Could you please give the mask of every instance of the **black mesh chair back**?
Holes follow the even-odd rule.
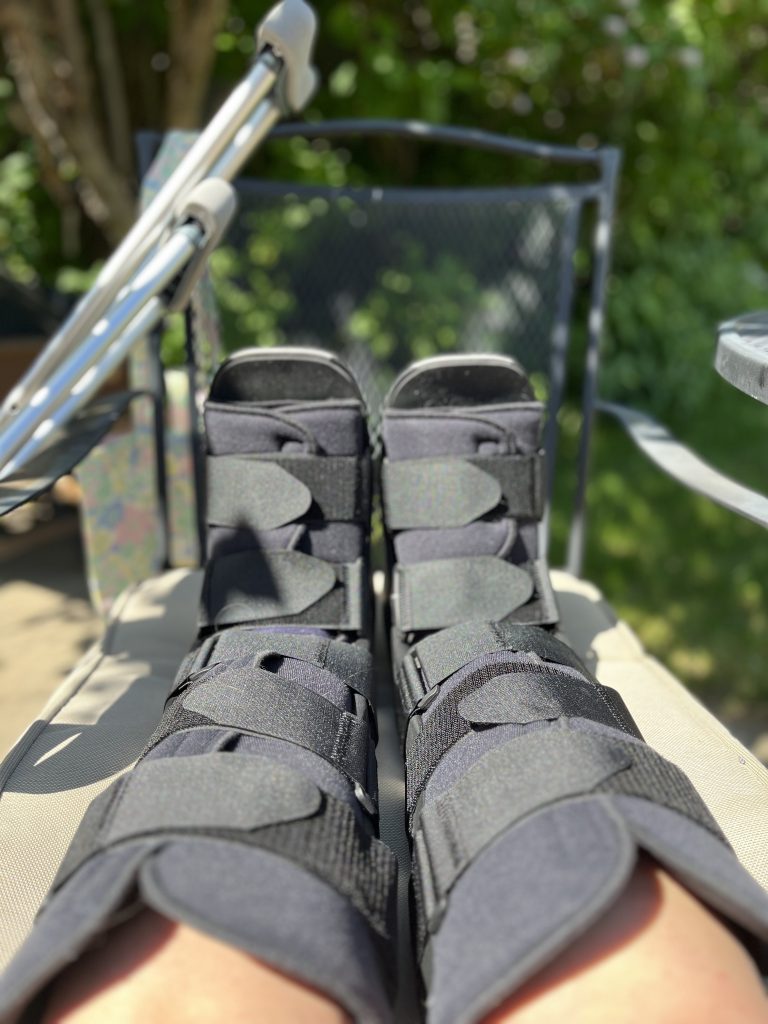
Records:
[[[392,121],[342,121],[280,126],[273,136],[335,141],[353,137],[397,136],[416,143],[444,143],[447,160],[453,147],[482,149],[511,158],[531,158],[549,172],[531,185],[447,188],[429,187],[332,187],[243,178],[237,184],[240,206],[236,224],[214,261],[216,300],[225,351],[249,345],[292,344],[325,348],[342,354],[357,375],[375,421],[380,402],[395,374],[413,359],[452,351],[501,352],[517,357],[549,404],[546,446],[549,458],[550,492],[556,463],[558,413],[564,397],[574,302],[575,253],[586,229],[591,250],[589,298],[577,307],[586,314],[582,428],[578,475],[567,565],[578,574],[582,563],[584,498],[618,157],[616,150],[587,150],[536,144],[471,130]],[[553,182],[551,170],[570,165],[588,181]]]

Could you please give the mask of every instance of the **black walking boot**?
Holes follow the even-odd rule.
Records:
[[[540,547],[538,523],[543,513],[541,430],[542,412],[520,367],[510,359],[493,356],[442,358],[416,364],[394,384],[384,411],[382,489],[391,564],[392,649],[400,700],[406,767],[407,824],[412,848],[414,941],[425,992],[428,1024],[474,1024],[548,964],[607,912],[630,881],[641,850],[650,854],[714,911],[723,916],[757,956],[768,941],[768,897],[740,864],[686,775],[645,745],[619,694],[597,682],[553,630],[558,616]]]
[[[138,763],[93,802],[79,828],[33,930],[0,981],[0,1014],[42,1005],[52,979],[95,941],[103,942],[112,923],[146,907],[227,941],[334,998],[357,1021],[387,1024],[392,1014],[395,857],[379,839],[368,576],[370,454],[363,402],[352,375],[335,358],[308,349],[238,352],[217,372],[205,410],[208,452],[207,557],[198,643],[181,666],[158,727]]]

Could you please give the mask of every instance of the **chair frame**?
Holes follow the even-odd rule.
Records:
[[[576,576],[582,573],[586,534],[586,489],[590,458],[591,438],[598,394],[598,377],[607,279],[609,270],[615,203],[621,156],[618,149],[607,147],[592,150],[535,142],[469,128],[437,125],[414,120],[378,119],[343,119],[308,123],[283,123],[273,129],[270,138],[334,141],[349,138],[367,139],[386,137],[441,144],[485,151],[507,157],[527,157],[547,163],[589,168],[595,172],[594,180],[581,184],[555,184],[539,186],[529,189],[510,185],[510,194],[521,198],[535,194],[560,195],[594,207],[595,214],[590,247],[592,260],[581,405],[582,423],[566,561],[568,570]],[[567,354],[571,316],[572,280],[565,289],[554,326],[551,348],[549,414],[545,439],[549,468],[548,492],[551,500],[557,437],[557,417],[565,392]],[[186,349],[189,372],[194,373],[195,345],[193,339]],[[542,530],[542,541],[546,550],[549,528],[549,504]],[[486,191],[477,187],[456,190],[457,196]],[[412,195],[421,193],[428,202],[430,188],[406,190]],[[322,192],[344,195],[345,189],[323,187]],[[258,179],[244,179],[260,188],[268,183]],[[293,183],[269,183],[269,188],[291,187]],[[451,189],[435,189],[442,194],[450,195]],[[574,237],[571,241],[574,251],[577,243]]]

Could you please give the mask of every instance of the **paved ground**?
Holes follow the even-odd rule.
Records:
[[[0,535],[0,622],[2,626],[0,645],[0,758],[39,711],[52,691],[100,633],[100,622],[89,604],[82,563],[77,518],[74,512],[37,527],[33,531],[17,536]]]

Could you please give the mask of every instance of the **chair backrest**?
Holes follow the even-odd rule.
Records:
[[[343,187],[243,178],[236,183],[240,205],[234,228],[213,260],[213,286],[217,310],[212,320],[209,300],[198,298],[198,314],[189,317],[188,361],[220,343],[225,353],[246,345],[302,344],[328,348],[344,355],[357,375],[374,416],[393,375],[412,359],[447,351],[498,351],[517,356],[549,403],[546,444],[549,460],[550,497],[556,462],[558,417],[565,393],[574,308],[584,319],[582,420],[576,484],[568,547],[568,569],[580,572],[584,537],[584,502],[619,154],[615,149],[588,150],[535,143],[469,129],[429,125],[412,121],[338,121],[278,126],[271,138],[302,138],[327,150],[347,140],[397,138],[414,145],[443,144],[448,160],[456,149],[483,150],[509,160],[509,185],[450,187]],[[587,301],[574,302],[576,249],[591,254]],[[533,185],[520,184],[519,166],[536,167]]]

